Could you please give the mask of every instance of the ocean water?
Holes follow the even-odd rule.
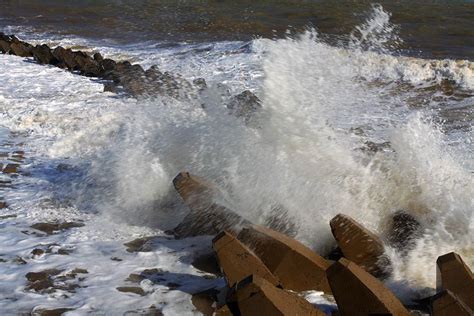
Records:
[[[470,267],[474,269],[474,157],[473,132],[474,115],[473,8],[468,2],[405,6],[358,4],[351,8],[320,2],[299,3],[277,2],[269,13],[265,6],[210,4],[208,11],[199,3],[186,1],[174,6],[170,4],[134,6],[120,2],[83,1],[66,8],[58,1],[29,2],[4,1],[0,12],[2,31],[15,33],[26,41],[98,51],[111,58],[125,60],[180,74],[187,79],[206,78],[209,88],[199,99],[177,100],[161,96],[137,99],[104,91],[100,82],[14,56],[0,55],[0,121],[1,163],[15,162],[14,151],[24,151],[19,176],[2,175],[0,195],[9,205],[0,211],[0,275],[0,308],[6,315],[46,308],[72,307],[70,315],[93,314],[115,315],[156,306],[166,315],[198,314],[191,303],[191,294],[223,283],[222,279],[212,279],[190,265],[192,256],[209,248],[210,237],[170,240],[163,232],[177,224],[187,211],[172,188],[172,178],[183,169],[218,183],[226,194],[225,204],[252,222],[262,223],[274,206],[283,206],[298,227],[297,239],[322,254],[335,246],[328,223],[338,212],[350,215],[386,239],[388,218],[401,209],[415,216],[425,231],[406,255],[387,247],[395,272],[385,283],[406,303],[434,292],[437,256],[456,250]],[[42,294],[26,291],[25,273],[58,267],[65,273],[79,266],[89,272],[73,292],[65,290]],[[253,91],[262,101],[263,108],[248,123],[231,115],[226,107],[229,97],[246,89]],[[153,268],[164,270],[164,281],[143,280],[139,285],[147,295],[117,292],[116,287],[130,285],[125,280],[130,273]],[[34,223],[54,220],[81,221],[86,225],[49,236],[38,237],[29,226]],[[122,243],[144,236],[161,236],[148,245],[150,252],[128,253]],[[332,300],[317,293],[306,293],[306,297],[316,305],[334,308]],[[51,247],[50,253],[34,257],[32,249]],[[69,249],[70,255],[58,255],[58,249]],[[443,15],[432,8],[444,5]],[[247,11],[247,20],[243,19],[238,10]],[[14,262],[19,255],[27,264]],[[208,16],[207,24],[199,19]],[[209,26],[204,32],[201,22]]]

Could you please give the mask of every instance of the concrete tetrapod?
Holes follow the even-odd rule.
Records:
[[[391,269],[391,265],[388,258],[384,256],[384,247],[382,242],[379,237],[374,234],[350,217],[342,214],[337,214],[330,222],[332,232],[345,258],[349,259],[371,274],[379,278],[387,277]]]
[[[256,275],[267,280],[269,282],[275,286],[279,284],[279,280],[271,273],[261,260],[257,257],[243,244],[230,234],[226,232],[222,232],[213,239],[213,247],[217,255],[219,264],[230,288],[240,281],[251,275]]]
[[[410,315],[401,302],[397,299],[393,293],[389,290],[377,279],[356,264],[344,258],[342,258],[333,264],[327,271],[328,279],[341,316],[349,315],[354,316],[381,315],[407,316]]]
[[[233,295],[231,296],[230,301],[227,305],[234,315],[250,316],[271,315],[291,316],[295,315],[308,316],[324,316],[325,313],[317,309],[307,301],[293,293],[281,289],[259,276],[253,275],[240,282],[235,286]]]
[[[330,266],[329,262],[296,240],[283,234],[261,226],[253,225],[242,229],[237,238],[250,248],[256,254],[275,276],[279,278],[283,288],[294,291],[315,290],[323,291],[327,293],[331,292],[326,276],[326,269]]]
[[[471,309],[453,293],[447,290],[444,290],[433,297],[432,306],[432,316],[452,316],[454,315],[459,316],[470,316],[474,315],[473,309]]]
[[[199,177],[192,175],[187,172],[182,172],[175,177],[173,183],[175,188],[191,211],[183,220],[180,224],[171,231],[176,237],[181,238],[202,235],[214,235],[225,230],[236,234],[240,227],[250,224],[239,215],[219,204],[215,202],[219,194],[219,190],[211,183]]]
[[[439,291],[445,289],[450,291],[456,295],[461,300],[472,310],[474,310],[474,277],[472,272],[459,255],[453,252],[440,256],[437,260],[437,290]]]

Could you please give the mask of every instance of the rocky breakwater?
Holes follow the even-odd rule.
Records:
[[[162,73],[154,66],[145,71],[139,64],[132,64],[128,61],[117,61],[104,57],[98,52],[92,55],[82,51],[75,51],[59,46],[53,49],[45,44],[34,46],[26,42],[22,41],[14,35],[6,35],[0,32],[0,52],[4,54],[9,54],[24,57],[32,57],[37,63],[55,66],[84,76],[93,77],[106,80],[104,83],[104,90],[116,92],[122,91],[135,97],[149,95],[167,95],[173,97],[184,97],[187,92],[198,90],[193,84],[178,75],[170,74],[166,72]]]
[[[453,252],[438,258],[437,294],[409,305],[404,304],[384,285],[383,280],[391,276],[391,264],[386,256],[382,239],[354,219],[342,214],[337,215],[329,223],[338,246],[339,257],[334,261],[320,255],[286,234],[250,222],[231,210],[219,205],[217,196],[220,190],[214,183],[182,171],[174,180],[175,188],[192,211],[171,233],[178,237],[205,235],[216,235],[213,240],[213,255],[227,284],[225,288],[195,294],[193,300],[200,311],[207,315],[327,315],[324,311],[306,301],[300,293],[304,291],[313,290],[324,292],[328,297],[333,297],[337,305],[334,315],[407,315],[422,312],[434,315],[471,315],[474,302],[474,283],[473,274],[459,256]],[[403,238],[412,239],[420,235],[414,230],[409,228]],[[413,224],[416,219],[410,217],[408,223]],[[400,238],[400,231],[392,232]]]
[[[102,79],[104,86],[104,91],[123,93],[139,98],[146,97],[166,96],[181,99],[194,99],[208,89],[206,81],[202,78],[198,78],[191,81],[184,78],[180,75],[160,71],[156,65],[145,70],[140,64],[133,64],[128,61],[118,61],[108,58],[104,58],[99,51],[91,55],[83,51],[77,51],[59,46],[52,48],[45,44],[33,45],[21,40],[14,35],[6,35],[0,31],[0,53],[32,58],[40,64],[50,65],[64,69],[80,75]],[[245,121],[249,121],[249,115],[261,107],[260,100],[251,92],[247,90],[234,96],[229,96],[230,100],[227,106],[230,113],[238,117],[243,117]],[[225,85],[223,90],[227,91]]]

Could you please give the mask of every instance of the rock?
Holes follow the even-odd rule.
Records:
[[[0,201],[0,209],[3,209],[8,207],[8,204],[4,201]]]
[[[247,122],[251,117],[252,115],[262,107],[261,102],[258,97],[249,90],[246,90],[241,93],[231,98],[231,99],[227,105],[227,107],[233,115],[239,117],[243,117]]]
[[[453,252],[440,256],[437,260],[437,273],[436,277],[437,285],[437,290],[448,290],[456,295],[461,300],[472,310],[474,310],[474,277],[472,272],[459,255]]]
[[[416,244],[416,239],[420,238],[423,233],[421,225],[413,216],[403,211],[399,211],[394,214],[390,221],[389,226],[388,240],[391,246],[397,249],[405,254],[414,248]]]
[[[341,316],[350,315],[350,316],[383,315],[398,315],[396,316],[411,315],[393,293],[386,288],[381,282],[356,264],[344,258],[342,258],[333,264],[327,271],[327,276]]]
[[[363,151],[374,154],[378,152],[390,150],[391,146],[390,142],[376,143],[371,141],[367,141],[364,143],[364,147],[360,148]]]
[[[114,60],[106,58],[101,61],[98,61],[104,70],[105,71],[111,71],[115,69],[116,67],[116,62]]]
[[[204,78],[197,78],[193,80],[193,84],[197,87],[199,91],[203,90],[207,88],[207,84]]]
[[[116,83],[111,82],[107,82],[105,83],[104,84],[104,90],[102,91],[107,92],[118,93],[120,90]]]
[[[447,290],[444,290],[433,297],[432,304],[432,315],[435,316],[470,316],[474,315],[473,310],[468,306],[453,293]],[[470,300],[474,299],[472,296]]]
[[[298,230],[298,226],[295,221],[295,219],[290,216],[287,209],[280,205],[278,205],[273,207],[269,215],[265,218],[264,226],[289,236],[292,237],[296,236]]]
[[[279,278],[283,288],[295,291],[316,290],[323,291],[327,293],[331,292],[326,276],[326,269],[330,266],[329,262],[296,240],[278,232],[254,224],[253,226],[242,229],[237,238],[257,255],[268,268],[272,274]]]
[[[36,248],[34,249],[33,249],[31,253],[33,256],[34,257],[38,257],[44,254],[46,252],[42,249]]]
[[[140,283],[143,279],[148,279],[154,282],[161,282],[166,280],[163,276],[165,272],[164,270],[153,268],[155,269],[146,269],[140,272],[139,274],[135,273],[130,274],[126,280],[124,280],[130,282],[135,283]]]
[[[182,222],[170,232],[178,238],[182,238],[203,235],[214,235],[225,230],[234,234],[242,227],[250,223],[237,214],[223,206],[216,203],[215,200],[218,196],[219,192],[215,186],[203,179],[185,172],[182,172],[175,177],[173,183],[175,188],[183,199],[185,203],[191,210],[189,214],[185,216]]]
[[[12,262],[19,265],[24,265],[28,263],[21,257],[19,256],[16,256],[15,259],[12,260]]]
[[[60,316],[69,311],[73,311],[75,309],[67,308],[57,308],[55,309],[36,309],[30,314],[33,316]]]
[[[145,296],[146,294],[144,290],[140,287],[128,286],[125,286],[121,287],[117,287],[117,290],[121,292],[128,293],[133,293],[141,296]]]
[[[5,40],[1,38],[0,39],[0,52],[6,54],[10,52],[11,50],[11,40],[9,41]]]
[[[31,282],[35,282],[37,281],[44,280],[52,276],[53,276],[57,275],[62,272],[62,270],[56,269],[49,269],[38,272],[30,272],[25,275],[26,279]]]
[[[138,238],[132,241],[128,242],[124,244],[127,248],[126,250],[129,252],[143,252],[150,251],[149,249],[145,249],[145,244],[150,240],[154,238],[153,236],[149,236],[151,237],[146,237]]]
[[[19,164],[9,163],[11,164],[7,164],[3,170],[3,173],[9,173],[7,174],[16,173],[19,171],[17,170],[20,165]]]
[[[52,223],[36,223],[30,226],[30,227],[40,231],[44,232],[49,235],[55,234],[55,233],[72,228],[85,226],[84,225],[83,223],[75,222],[56,222]]]
[[[88,274],[88,271],[86,269],[80,268],[76,268],[72,270],[71,273],[74,274]]]
[[[14,55],[22,57],[31,57],[32,55],[31,51],[33,46],[29,44],[24,42],[20,41],[14,37],[13,36],[13,40],[10,46],[11,51]]]
[[[53,55],[50,48],[45,44],[41,45],[37,45],[33,47],[31,51],[33,56],[35,60],[41,64],[48,64],[55,65],[59,62],[58,61]]]
[[[46,292],[50,292],[54,291],[53,286],[54,288],[54,283],[52,278],[62,272],[62,270],[56,269],[48,269],[43,271],[37,272],[28,272],[25,276],[29,282],[28,286],[25,288],[28,290],[32,290],[41,293]]]
[[[73,52],[74,56],[74,59],[78,65],[80,71],[82,75],[90,77],[100,77],[103,71],[98,62],[97,62],[88,55],[86,53],[79,51],[75,51],[77,52]]]
[[[293,293],[284,290],[277,287],[273,284],[264,279],[254,275],[249,277],[241,282],[235,287],[234,292],[230,300],[227,304],[233,315],[253,316],[262,315],[283,315],[287,316],[296,315],[302,315],[325,316],[325,313],[317,309],[307,301]]]
[[[98,52],[93,55],[93,59],[99,63],[102,63],[104,60],[103,56]]]
[[[217,259],[214,253],[207,253],[199,256],[195,258],[191,264],[194,267],[199,270],[209,273],[217,275],[220,275],[221,273]]]
[[[385,250],[382,242],[379,237],[365,228],[350,217],[342,214],[337,214],[330,222],[332,232],[342,252],[346,258],[352,261],[373,275],[380,278],[385,278],[390,274],[391,268],[391,264],[388,259],[384,254]]]
[[[58,60],[59,64],[60,63],[70,70],[72,71],[77,70],[79,70],[79,66],[75,59],[75,55],[71,49],[64,49],[63,47],[59,46],[52,51],[53,56]]]
[[[213,248],[217,255],[219,264],[229,286],[230,288],[238,282],[251,275],[257,275],[269,281],[271,284],[278,285],[280,281],[269,270],[262,261],[243,244],[230,234],[226,232],[222,232],[213,239]]]

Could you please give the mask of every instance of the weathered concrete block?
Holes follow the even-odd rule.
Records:
[[[350,217],[342,214],[337,214],[330,222],[332,232],[344,256],[375,276],[381,278],[387,277],[391,270],[391,265],[389,260],[384,254],[384,247],[380,238]]]
[[[444,290],[443,292],[439,293],[433,297],[432,306],[432,316],[470,316],[474,315],[473,310],[468,306],[454,294],[448,290]],[[472,296],[471,299],[474,299]]]
[[[326,314],[317,309],[308,302],[302,298],[293,293],[286,291],[275,286],[266,280],[254,275],[239,283],[235,288],[235,292],[232,298],[236,302],[228,304],[234,315],[250,316],[265,315],[286,315],[284,316],[302,315],[323,316]]]
[[[183,220],[180,224],[171,231],[176,237],[181,238],[202,235],[214,235],[225,230],[236,234],[240,228],[248,225],[250,223],[237,214],[223,206],[216,203],[215,200],[219,192],[213,184],[201,178],[191,175],[186,172],[182,172],[175,177],[173,184],[180,195],[191,210],[191,211]]]
[[[392,292],[385,287],[381,282],[356,264],[344,258],[342,258],[333,264],[327,271],[327,276],[341,316],[348,315],[352,316],[383,315],[396,315],[398,316],[409,315],[409,313],[399,300],[395,296]]]
[[[456,295],[460,299],[471,309],[474,310],[474,277],[472,272],[459,255],[453,252],[440,256],[437,260],[437,290],[439,291],[445,289],[450,291]]]
[[[269,269],[272,273],[280,279],[283,288],[296,291],[313,290],[319,290],[327,293],[331,292],[326,276],[326,269],[330,266],[329,262],[296,240],[285,235],[267,228],[260,226],[254,225],[250,227],[242,229],[237,238],[254,251],[254,252]]]
[[[233,236],[226,232],[222,232],[213,239],[213,247],[217,255],[219,264],[226,279],[229,287],[231,287],[240,281],[251,275],[257,275],[265,279],[275,285],[279,284],[279,280],[274,276],[260,259],[248,248]]]

